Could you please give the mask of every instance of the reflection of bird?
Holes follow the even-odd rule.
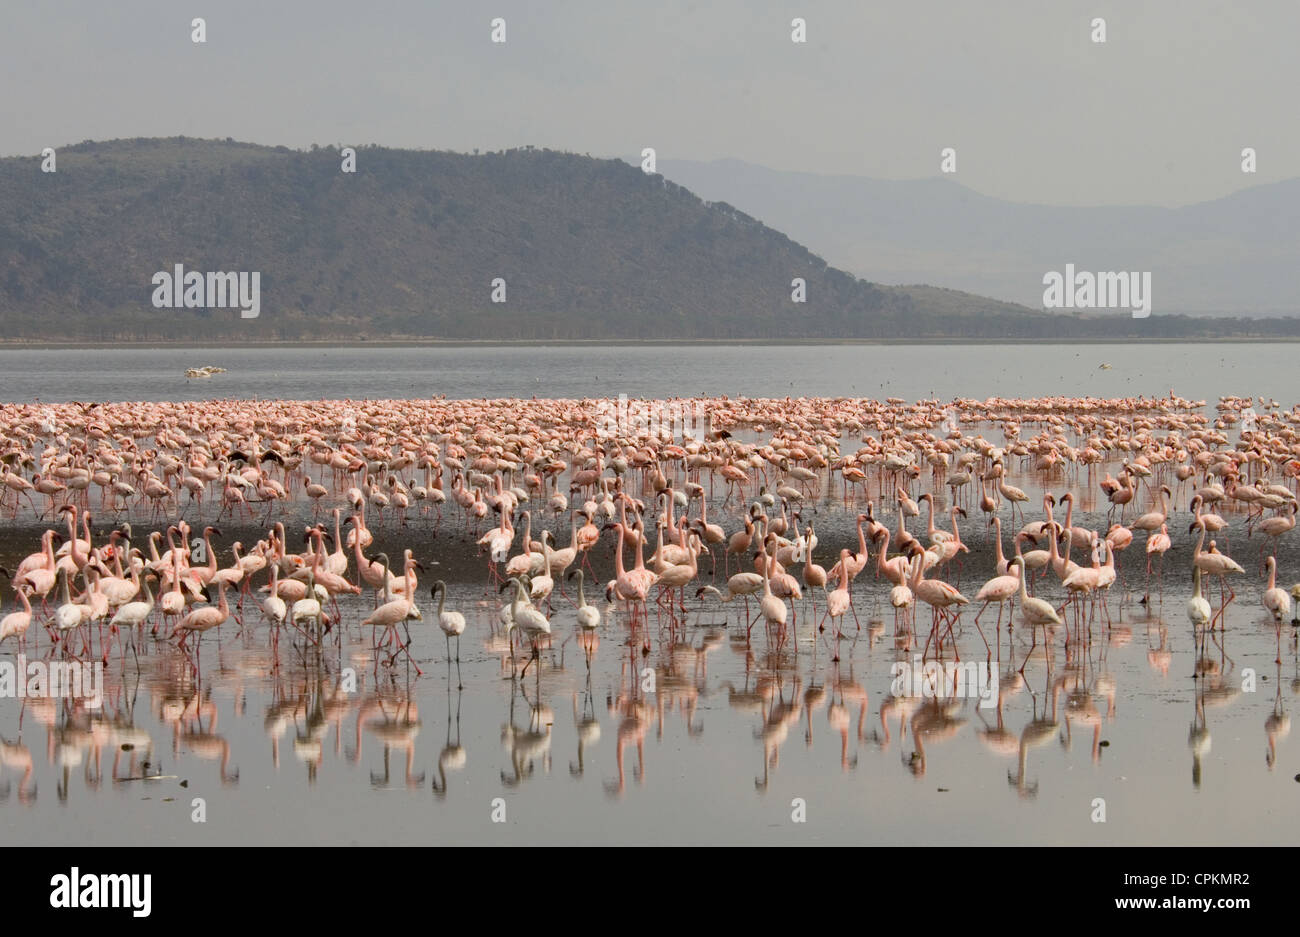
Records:
[[[501,782],[509,787],[515,787],[534,773],[535,762],[540,761],[545,772],[549,773],[551,766],[551,748],[553,714],[545,704],[529,704],[531,717],[527,728],[516,727],[513,721],[513,694],[511,704],[511,721],[502,726],[501,741],[510,758],[514,773],[512,777],[500,770]]]
[[[1265,724],[1265,730],[1268,741],[1268,751],[1266,755],[1266,763],[1271,771],[1275,766],[1277,741],[1286,738],[1290,730],[1290,718],[1283,705],[1281,694],[1281,675],[1279,666],[1277,693],[1273,711],[1267,718]]]
[[[954,737],[968,721],[956,714],[960,711],[960,705],[955,701],[944,702],[936,699],[927,702],[912,716],[911,725],[915,749],[904,763],[915,776],[924,776],[926,769],[926,744],[932,742],[941,742]]]
[[[1018,765],[1015,773],[1008,771],[1007,778],[1010,785],[1016,788],[1018,795],[1026,799],[1035,797],[1038,791],[1038,781],[1028,782],[1026,777],[1029,750],[1048,744],[1057,734],[1059,724],[1054,711],[1050,720],[1045,713],[1041,718],[1032,719],[1022,730],[1018,753]],[[1053,690],[1053,710],[1055,707],[1056,691]]]
[[[589,691],[585,696],[584,711],[580,714],[578,709],[577,694],[573,693],[573,716],[578,738],[577,763],[570,762],[569,769],[571,776],[581,776],[585,770],[584,759],[585,748],[599,741],[601,733],[600,724],[594,714],[594,710],[591,706],[591,695]]]
[[[438,779],[432,780],[432,789],[439,798],[445,797],[447,790],[447,772],[461,770],[467,762],[467,753],[460,741],[460,695],[458,691],[455,719],[456,739],[454,745],[451,739],[452,719],[450,708],[450,686],[448,686],[448,717],[446,743],[438,757]]]
[[[34,800],[37,792],[36,785],[32,783],[33,769],[33,761],[29,748],[21,742],[21,738],[14,744],[0,737],[0,765],[16,771],[21,769],[22,773],[18,788],[19,803],[28,804]],[[3,792],[7,795],[9,788],[8,781]]]
[[[1189,730],[1188,743],[1193,755],[1193,783],[1196,788],[1200,787],[1202,772],[1202,761],[1204,757],[1211,749],[1211,735],[1205,723],[1203,706],[1198,702],[1195,720]]]

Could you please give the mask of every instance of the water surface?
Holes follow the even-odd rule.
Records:
[[[195,400],[213,397],[352,398],[596,397],[601,396],[658,397],[700,395],[902,397],[906,399],[1037,395],[1164,396],[1172,389],[1186,398],[1213,400],[1221,394],[1262,394],[1282,401],[1295,392],[1296,345],[1284,344],[1060,345],[617,346],[417,346],[32,349],[0,347],[0,400],[12,402],[86,400]],[[186,367],[223,366],[228,372],[205,379],[186,379]]]
[[[1199,648],[1184,613],[1190,548],[1183,499],[1163,589],[1144,605],[1141,542],[1122,561],[1129,590],[1112,598],[1112,622],[1093,620],[1085,644],[1030,656],[1028,629],[981,620],[996,649],[1001,706],[987,709],[968,699],[947,707],[896,698],[890,666],[912,655],[898,648],[885,588],[864,574],[854,591],[861,631],[850,621],[843,641],[818,631],[806,599],[784,644],[756,629],[747,641],[743,607],[688,599],[686,613],[655,612],[636,629],[588,585],[605,618],[588,662],[568,599],[556,598],[553,641],[523,680],[511,680],[511,660],[494,628],[499,601],[456,517],[412,517],[410,527],[379,532],[381,547],[412,549],[469,619],[458,675],[423,594],[427,622],[413,625],[413,652],[390,663],[361,622],[373,603],[369,594],[343,602],[344,627],[319,648],[285,633],[277,641],[252,608],[203,640],[197,674],[173,642],[144,635],[109,659],[105,708],[97,713],[68,702],[0,700],[0,827],[6,839],[46,843],[723,843],[966,844],[1291,843],[1299,793],[1300,753],[1286,736],[1300,678],[1293,628],[1275,629],[1261,611],[1255,551],[1238,515],[1224,545],[1248,567],[1220,637]],[[1219,394],[1264,394],[1289,406],[1291,346],[1145,346],[502,347],[1,350],[0,400],[199,399],[212,396],[304,398],[664,395],[693,393],[974,397],[1046,394],[1179,395],[1213,401]],[[804,514],[816,517],[824,566],[851,542],[856,511],[829,488]],[[988,534],[976,510],[962,530],[973,547],[957,580],[969,596],[992,572]],[[24,514],[0,526],[0,563],[10,565],[35,548],[40,525]],[[964,658],[984,659],[984,646],[967,611],[957,638]],[[1084,524],[1105,527],[1095,490],[1080,498]],[[257,528],[226,523],[220,549],[257,537]],[[186,380],[183,368],[211,364],[230,369],[208,381]],[[1297,555],[1286,545],[1280,555],[1283,580],[1300,579]],[[1011,480],[1037,495],[1040,480],[1015,470]],[[737,515],[714,503],[711,514],[732,529]],[[42,633],[29,655],[58,655]],[[192,823],[194,798],[203,798],[207,823]],[[596,579],[609,577],[607,535]],[[1095,822],[1097,797],[1105,800],[1106,822]],[[0,661],[15,660],[13,641],[4,643]],[[138,531],[154,529],[146,517],[131,517]],[[97,517],[102,529],[127,517]]]

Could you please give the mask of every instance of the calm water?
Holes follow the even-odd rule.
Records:
[[[0,829],[6,839],[51,843],[803,843],[950,844],[1291,843],[1299,796],[1300,750],[1286,737],[1300,679],[1292,627],[1276,631],[1259,606],[1260,577],[1240,516],[1223,544],[1245,565],[1221,640],[1198,650],[1184,612],[1190,549],[1182,499],[1163,594],[1142,606],[1141,542],[1120,559],[1131,591],[1112,600],[1114,623],[1092,622],[1090,644],[1030,657],[1023,682],[1015,674],[1030,647],[1028,629],[981,620],[998,653],[999,707],[967,700],[942,708],[894,698],[890,665],[912,656],[897,649],[886,590],[864,573],[854,590],[862,631],[849,620],[844,641],[817,632],[806,598],[791,640],[777,645],[758,626],[747,644],[742,607],[688,599],[686,614],[655,613],[632,637],[620,610],[598,601],[604,620],[588,663],[568,600],[556,597],[552,645],[525,679],[513,683],[504,644],[493,632],[498,602],[458,518],[418,518],[407,529],[377,531],[377,548],[411,548],[469,619],[458,678],[424,593],[425,623],[413,623],[414,656],[386,666],[361,621],[372,605],[370,595],[344,601],[342,638],[318,650],[284,634],[276,647],[254,609],[204,638],[197,677],[172,643],[145,637],[110,659],[101,713],[63,702],[0,700]],[[1261,393],[1288,405],[1290,346],[1107,347],[480,348],[0,352],[0,400],[117,399],[271,395],[286,397],[472,396],[703,393],[975,396],[1050,393],[1219,395]],[[816,557],[827,567],[850,540],[855,511],[830,492],[805,508],[823,540]],[[968,596],[990,575],[991,548],[976,509],[962,534],[973,545],[958,582]],[[0,526],[0,564],[9,565],[36,548],[37,522],[22,514]],[[965,659],[986,657],[968,610],[957,638]],[[232,540],[258,537],[255,527],[226,524],[219,547],[225,564]],[[1300,580],[1300,557],[1288,546],[1280,553],[1281,581]],[[185,381],[182,368],[206,364],[230,368],[210,381]],[[1081,501],[1087,526],[1104,526],[1093,491]],[[204,799],[207,823],[192,823],[193,799]],[[45,658],[51,650],[43,632],[28,656]],[[595,573],[608,578],[608,534]],[[1105,799],[1106,823],[1093,822],[1096,797]],[[737,521],[714,505],[710,512],[731,530]],[[1011,481],[1036,493],[1036,481],[1018,473]],[[1038,593],[1056,599],[1060,586],[1048,579]],[[0,648],[0,663],[16,659],[12,641]],[[338,690],[351,671],[356,692]],[[155,527],[132,516],[137,534]],[[792,822],[798,800],[807,822]]]
[[[0,400],[14,402],[84,400],[185,400],[215,397],[278,397],[287,399],[431,397],[441,394],[453,398],[705,395],[902,397],[907,399],[1061,394],[1107,396],[1165,396],[1171,388],[1184,397],[1213,401],[1220,394],[1262,394],[1284,401],[1296,391],[1293,376],[1300,345],[1182,345],[874,346],[870,345],[706,347],[698,346],[478,347],[467,346],[160,349],[0,349]],[[229,370],[206,380],[186,379],[186,367],[222,366]]]

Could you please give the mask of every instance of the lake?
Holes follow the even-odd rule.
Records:
[[[941,703],[895,691],[896,665],[915,659],[897,646],[887,589],[863,573],[843,639],[818,630],[807,598],[785,643],[746,627],[742,606],[687,597],[685,613],[653,607],[636,631],[588,578],[586,595],[603,613],[596,640],[583,645],[570,599],[555,595],[552,644],[518,681],[496,621],[501,601],[449,501],[442,519],[412,511],[408,526],[377,529],[374,550],[411,548],[427,569],[411,653],[390,658],[360,623],[374,605],[369,593],[342,601],[344,625],[319,644],[272,634],[248,600],[242,618],[204,636],[195,673],[175,642],[144,636],[111,652],[99,711],[47,699],[0,698],[0,829],[8,841],[80,844],[525,844],[536,843],[723,844],[1291,844],[1300,752],[1289,740],[1289,709],[1300,692],[1300,665],[1292,626],[1276,629],[1259,606],[1258,537],[1248,540],[1241,513],[1219,541],[1246,566],[1221,634],[1199,648],[1185,614],[1191,546],[1185,497],[1176,509],[1164,583],[1144,605],[1141,542],[1124,556],[1110,621],[1091,620],[1086,644],[1029,655],[1029,630],[984,613],[997,687],[990,706],[974,695]],[[1181,395],[1213,402],[1221,394],[1260,394],[1293,404],[1292,345],[990,346],[591,346],[576,347],[466,346],[163,349],[0,349],[0,402],[149,399],[661,396],[698,394],[936,397]],[[856,546],[854,504],[830,486],[802,508],[822,539],[816,558],[829,568],[841,546]],[[962,534],[972,548],[954,579],[968,596],[991,574],[991,533],[971,504]],[[426,586],[439,576],[449,583],[447,603],[468,617],[458,669],[437,626]],[[25,508],[0,526],[0,564],[10,567],[36,548],[42,523]],[[971,608],[956,631],[964,660],[986,660]],[[263,535],[261,523],[223,521],[219,551]],[[1077,523],[1104,530],[1106,501],[1081,491]],[[146,513],[96,516],[97,537],[129,518],[137,533],[161,528]],[[1007,479],[1030,492],[1031,520],[1043,480],[1016,466]],[[1284,539],[1278,562],[1286,584],[1300,578],[1298,552]],[[739,513],[713,501],[709,518],[733,531]],[[28,655],[49,658],[49,639],[33,625]],[[291,531],[313,518],[300,501],[284,517]],[[185,367],[227,367],[209,380],[186,379]],[[600,584],[610,575],[608,533],[594,575]],[[18,662],[13,641],[4,642],[0,662]],[[7,584],[0,616],[15,609]],[[567,544],[567,523],[549,522]]]
[[[697,345],[481,346],[281,347],[36,349],[0,347],[0,400],[14,402],[84,400],[197,400],[209,397],[311,399],[323,398],[484,397],[689,396],[701,395],[902,397],[906,399],[1037,395],[1164,396],[1172,389],[1184,397],[1213,401],[1220,394],[1262,394],[1282,401],[1295,387],[1292,375],[1300,345],[1272,344],[1010,345],[791,345],[701,346]],[[186,379],[186,367],[225,366],[228,372],[205,379]]]

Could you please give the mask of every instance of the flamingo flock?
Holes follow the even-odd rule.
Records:
[[[365,636],[377,666],[420,668],[419,634],[436,623],[460,688],[461,638],[476,638],[508,658],[511,681],[540,680],[546,653],[575,639],[590,669],[602,633],[646,658],[656,634],[680,642],[697,621],[722,613],[740,644],[799,654],[822,646],[833,663],[858,639],[890,638],[894,652],[993,658],[1007,648],[1016,674],[1063,647],[1068,662],[1129,613],[1160,608],[1168,577],[1193,584],[1186,614],[1199,643],[1220,639],[1239,584],[1257,582],[1263,616],[1283,636],[1300,589],[1278,584],[1296,518],[1300,455],[1300,410],[1250,398],[1223,398],[1212,408],[1171,394],[1167,397],[883,401],[841,398],[713,398],[691,404],[710,417],[698,435],[680,435],[672,425],[609,433],[599,400],[228,401],[0,406],[0,512],[11,543],[30,536],[28,551],[5,557],[10,596],[0,611],[0,643],[105,662],[169,642],[198,674],[204,635],[262,633],[276,655],[283,637],[304,654]],[[951,715],[928,711],[915,733],[918,755],[953,729]],[[629,701],[623,717],[632,741],[644,730],[644,715]],[[774,750],[788,722],[778,721],[763,738]],[[837,702],[833,724],[848,737],[847,709]],[[395,738],[411,730],[383,715]],[[466,612],[485,603],[495,611],[488,618]]]
[[[1214,417],[1172,392],[1166,399],[1053,398],[934,401],[716,398],[693,403],[710,417],[699,437],[677,438],[663,429],[619,436],[597,419],[603,401],[208,401],[201,403],[7,405],[0,409],[0,507],[15,524],[62,519],[39,535],[39,548],[19,561],[10,580],[21,608],[4,617],[0,637],[21,639],[42,614],[55,644],[76,637],[89,653],[88,628],[140,628],[152,617],[167,621],[181,644],[231,620],[228,591],[240,610],[254,587],[266,595],[259,607],[272,625],[330,630],[342,595],[373,592],[373,610],[362,622],[405,651],[411,622],[420,622],[417,552],[432,555],[425,531],[448,528],[474,538],[492,586],[511,590],[501,617],[536,649],[557,588],[571,571],[613,565],[604,595],[623,605],[634,630],[653,598],[656,612],[684,613],[686,595],[756,603],[746,634],[760,621],[780,640],[808,604],[819,629],[843,638],[847,617],[860,632],[861,573],[884,580],[899,634],[907,636],[918,601],[932,611],[926,648],[951,642],[957,618],[971,601],[955,582],[971,552],[960,525],[977,509],[993,528],[993,574],[975,590],[975,626],[991,603],[999,615],[1039,589],[1045,573],[1060,585],[1054,613],[1023,611],[1027,623],[1052,624],[1065,613],[1109,616],[1122,555],[1138,538],[1146,555],[1142,604],[1161,590],[1177,500],[1185,502],[1193,565],[1220,594],[1216,622],[1235,596],[1232,579],[1246,571],[1217,541],[1232,534],[1224,514],[1245,514],[1245,534],[1259,539],[1258,565],[1275,577],[1278,544],[1296,526],[1300,411],[1246,398],[1221,398]],[[816,561],[818,538],[809,511],[852,516],[857,540],[828,570]],[[248,550],[236,539],[223,566],[212,540],[222,523],[256,524],[267,530]],[[382,553],[367,555],[377,529],[411,541],[398,565]],[[1009,465],[1042,488],[1042,516],[1027,521],[1030,494],[1009,482]],[[1102,527],[1075,524],[1076,503],[1103,499],[1108,510]],[[437,619],[448,639],[462,635],[443,586]],[[302,552],[292,552],[287,531],[310,508]],[[1010,559],[1003,549],[1003,522],[1015,530]],[[92,518],[115,524],[96,544]],[[1270,613],[1290,614],[1270,586]],[[1249,410],[1252,429],[1228,439]],[[158,527],[138,535],[131,523]]]

